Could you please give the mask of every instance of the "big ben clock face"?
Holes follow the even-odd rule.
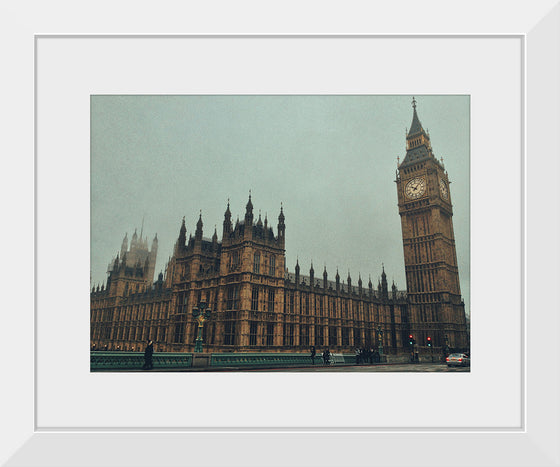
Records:
[[[405,194],[407,198],[412,199],[416,199],[420,197],[425,193],[426,189],[426,182],[423,177],[419,177],[413,179],[408,182],[405,188]]]
[[[444,179],[440,179],[439,183],[440,185],[440,190],[441,194],[444,199],[448,199],[449,195],[447,184]]]

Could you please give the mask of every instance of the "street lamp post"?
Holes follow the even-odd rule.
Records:
[[[445,343],[443,351],[444,354],[443,357],[444,362],[446,358],[449,354],[450,347],[449,346],[449,339],[447,334],[445,334],[444,337],[444,341]]]
[[[377,331],[378,349],[380,355],[383,355],[383,351],[382,338],[383,332],[381,328],[381,325],[378,325]]]
[[[211,311],[208,305],[205,301],[200,301],[198,306],[193,308],[193,317],[197,320],[198,324],[198,334],[195,343],[195,347],[194,352],[197,353],[203,352],[203,348],[202,346],[203,342],[202,335],[204,323],[211,315]]]

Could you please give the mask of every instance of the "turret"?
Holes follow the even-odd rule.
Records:
[[[338,267],[335,278],[336,286],[336,291],[339,292],[340,292],[340,278],[338,270]]]
[[[314,273],[313,264],[311,261],[311,265],[309,273],[310,279],[310,285],[313,287],[315,285],[314,280]]]
[[[395,300],[397,299],[397,287],[393,280],[392,287],[392,299]]]
[[[218,237],[217,234],[217,228],[215,225],[215,229],[214,233],[212,237],[213,249],[216,250]]]
[[[360,297],[362,294],[362,283],[361,274],[359,274],[358,287]]]
[[[184,250],[186,246],[186,234],[185,217],[183,217],[179,235],[177,242],[177,252],[185,251]]]
[[[386,275],[384,269],[384,265],[382,265],[383,271],[382,269],[381,284],[381,289],[382,287],[381,294],[381,298],[385,300],[389,299],[388,298],[388,287]]]
[[[246,207],[244,231],[244,239],[251,239],[253,234],[253,205],[251,199],[251,194],[249,194],[249,199]]]
[[[298,259],[296,260],[295,273],[295,279],[296,285],[299,285],[300,281],[300,268]]]
[[[198,241],[202,241],[203,231],[203,223],[201,217],[201,210],[200,212],[199,219],[197,223],[195,235],[195,240]]]
[[[154,238],[152,242],[151,250],[152,254],[157,253],[158,246],[158,242],[157,233],[156,233]]]
[[[127,233],[125,233],[125,236],[122,243],[121,248],[121,253],[120,255],[122,258],[128,249],[128,242]]]
[[[131,243],[130,248],[131,251],[137,247],[138,239],[138,237],[136,229],[133,235]]]
[[[284,244],[285,238],[285,224],[284,222],[285,218],[283,212],[283,208],[281,204],[281,210],[278,219],[278,238],[281,243]]]
[[[228,201],[227,208],[224,214],[223,231],[223,240],[224,240],[229,237],[230,232],[231,233],[232,229],[231,214],[230,209],[229,198]]]
[[[252,226],[253,222],[253,205],[251,199],[251,194],[249,194],[249,198],[248,202],[246,206],[245,223],[247,229],[247,226]]]
[[[348,292],[351,293],[352,291],[352,282],[351,277],[349,271],[348,274],[347,280],[348,288]]]

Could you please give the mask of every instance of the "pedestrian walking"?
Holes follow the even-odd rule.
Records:
[[[312,365],[314,365],[314,361],[316,354],[316,350],[314,346],[311,346],[311,359]]]
[[[323,353],[323,363],[324,365],[328,365],[329,364],[330,354],[329,350],[330,349],[326,348]]]
[[[355,350],[356,364],[359,365],[360,365],[361,361],[360,349],[356,347]]]
[[[144,364],[143,369],[145,370],[149,370],[153,368],[153,341],[149,340],[144,353]]]

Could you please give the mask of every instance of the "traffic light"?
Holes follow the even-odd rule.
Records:
[[[411,333],[409,336],[409,344],[412,346],[414,342],[413,336]]]
[[[427,337],[427,346],[429,347],[433,346],[432,345],[431,337]]]

